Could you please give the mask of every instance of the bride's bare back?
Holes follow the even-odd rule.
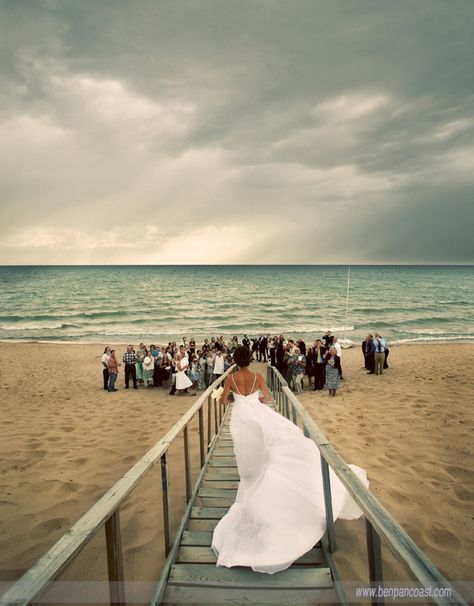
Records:
[[[259,390],[260,388],[266,402],[270,402],[272,397],[261,374],[250,371],[246,366],[237,372],[229,375],[225,382],[223,397],[223,402],[227,403],[228,396],[230,391],[235,392],[243,396],[247,396]]]

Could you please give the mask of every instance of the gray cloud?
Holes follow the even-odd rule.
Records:
[[[474,91],[472,69],[474,4],[469,1],[416,1],[336,0],[264,2],[80,0],[1,0],[0,5],[0,76],[1,262],[101,262],[108,257],[120,262],[173,262],[186,246],[190,262],[474,262],[471,234],[474,182]]]

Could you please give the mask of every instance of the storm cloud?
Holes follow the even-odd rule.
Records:
[[[474,76],[472,71],[474,4],[469,0],[385,0],[211,1],[103,0],[0,0],[0,205],[0,264],[66,263],[473,263],[472,227],[474,216]]]

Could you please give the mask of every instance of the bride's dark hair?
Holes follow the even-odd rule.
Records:
[[[234,356],[234,362],[240,367],[248,367],[251,361],[251,352],[246,346],[240,346],[235,349]]]

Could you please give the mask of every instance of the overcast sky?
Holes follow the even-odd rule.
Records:
[[[474,2],[470,0],[215,0],[0,0],[0,264],[76,263],[474,263]]]

